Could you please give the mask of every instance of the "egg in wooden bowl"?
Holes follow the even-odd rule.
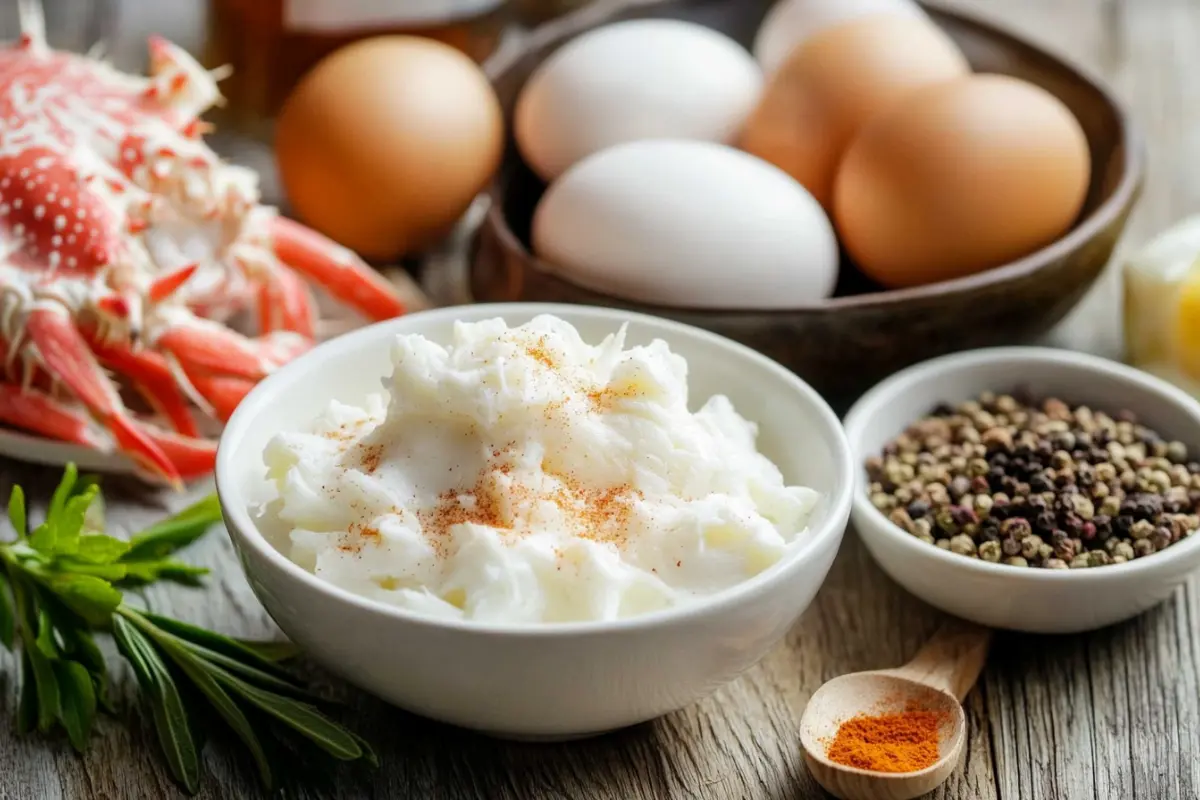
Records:
[[[909,281],[880,273],[891,265],[863,243],[862,231],[887,218],[864,213],[854,220],[837,208],[838,183],[862,184],[839,173],[831,193],[766,205],[789,208],[791,229],[764,213],[746,214],[748,200],[736,192],[714,193],[711,198],[671,191],[642,168],[626,166],[637,178],[644,209],[688,207],[685,233],[674,240],[669,263],[619,250],[621,239],[642,243],[657,224],[643,214],[620,231],[593,233],[585,259],[620,258],[611,274],[592,268],[590,276],[575,268],[578,254],[547,246],[544,206],[564,205],[562,186],[576,172],[604,175],[588,160],[613,157],[626,143],[587,157],[548,185],[523,161],[520,143],[511,140],[489,192],[491,206],[470,250],[469,291],[475,301],[538,301],[587,303],[651,313],[704,327],[748,344],[794,370],[842,408],[867,387],[900,368],[940,354],[977,347],[1027,343],[1046,333],[1081,300],[1106,266],[1141,188],[1143,153],[1138,132],[1109,90],[1085,71],[990,24],[934,5],[907,3],[960,49],[974,76],[944,78],[972,82],[967,91],[956,90],[951,105],[971,107],[977,97],[1002,95],[1034,102],[1072,158],[1062,162],[1058,232],[1039,229],[1032,218],[996,244],[1001,260],[971,262],[966,270],[954,260],[969,249],[945,246],[956,228],[933,229],[946,210],[977,215],[971,224],[986,225],[989,214],[1020,206],[1020,202],[928,205],[912,218],[930,225],[925,241],[931,255],[949,264]],[[506,117],[511,120],[525,85],[561,47],[598,28],[632,20],[664,18],[687,21],[718,31],[750,51],[773,4],[772,0],[628,0],[588,9],[537,29],[523,48],[491,64],[489,71]],[[704,143],[705,158],[734,174],[733,154],[745,156],[735,138]],[[842,165],[857,160],[856,177],[868,176],[876,156],[853,135],[843,145]],[[874,146],[905,144],[908,131],[896,125],[870,137]],[[655,142],[639,142],[643,164],[667,164],[652,155],[672,137],[669,129]],[[832,267],[828,236],[812,209],[823,207],[841,248]],[[578,232],[613,209],[595,205],[579,208]],[[790,197],[779,183],[757,173],[764,189]],[[1013,198],[1028,197],[1029,184],[1016,181]],[[924,166],[935,173],[945,162],[931,157]],[[668,106],[688,120],[687,102]],[[737,241],[721,233],[730,230],[750,231]],[[757,228],[735,220],[748,215],[761,221]],[[1012,77],[1023,89],[1004,94]],[[556,238],[581,243],[583,237],[574,233]],[[925,104],[936,110],[946,104],[936,97]],[[772,75],[767,71],[762,90],[769,91]],[[865,127],[883,125],[879,113]],[[1029,146],[1018,136],[1008,143]],[[637,164],[626,152],[620,161]]]

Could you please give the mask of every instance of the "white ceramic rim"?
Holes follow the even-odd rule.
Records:
[[[791,570],[829,538],[842,536],[855,490],[855,458],[837,415],[814,389],[785,367],[744,345],[699,328],[650,315],[586,305],[542,303],[497,303],[445,307],[418,312],[361,328],[321,344],[270,375],[248,393],[225,426],[217,452],[215,474],[216,488],[231,536],[238,536],[240,543],[306,587],[331,599],[419,625],[486,635],[527,635],[600,634],[660,627],[705,616],[717,608],[765,594],[791,578]],[[323,580],[299,566],[267,542],[250,517],[247,504],[235,480],[223,477],[233,472],[231,449],[222,446],[228,434],[238,435],[260,413],[258,407],[268,401],[276,384],[283,383],[291,372],[328,362],[359,346],[360,341],[376,338],[378,327],[402,327],[406,320],[432,318],[460,319],[466,309],[477,319],[508,315],[583,314],[618,324],[624,321],[647,323],[684,337],[703,340],[734,353],[749,364],[776,374],[787,382],[811,404],[832,433],[842,458],[836,493],[822,498],[827,504],[826,519],[782,559],[751,578],[694,603],[618,620],[557,623],[497,623],[435,618],[357,595]]]
[[[1113,376],[1131,384],[1143,393],[1155,395],[1182,408],[1200,425],[1200,403],[1182,390],[1158,378],[1119,362],[1077,351],[1043,347],[998,347],[985,348],[942,356],[919,363],[894,374],[865,393],[847,413],[843,425],[855,458],[856,487],[852,501],[853,514],[871,518],[903,547],[915,555],[945,564],[949,568],[1007,577],[1014,580],[1100,582],[1119,575],[1131,575],[1156,569],[1171,559],[1184,557],[1200,547],[1200,532],[1157,553],[1120,564],[1112,564],[1094,568],[1060,570],[1020,568],[957,555],[921,541],[893,523],[871,503],[867,495],[865,473],[862,463],[870,454],[860,453],[859,439],[867,423],[879,409],[914,385],[984,364],[1003,363],[1044,363]]]

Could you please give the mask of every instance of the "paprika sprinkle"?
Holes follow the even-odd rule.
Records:
[[[939,759],[939,729],[949,716],[944,712],[911,709],[902,712],[875,716],[858,716],[842,722],[827,752],[828,759],[841,765],[867,770],[892,773],[915,772],[933,765]]]

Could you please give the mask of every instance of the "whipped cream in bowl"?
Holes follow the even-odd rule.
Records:
[[[281,628],[327,667],[395,704],[445,721],[503,735],[546,738],[584,735],[643,721],[692,702],[758,661],[806,608],[827,572],[846,524],[854,475],[848,446],[834,413],[798,378],[764,357],[716,335],[656,318],[588,307],[507,304],[447,308],[388,321],[324,344],[269,378],[249,395],[228,425],[218,453],[217,483],[229,529],[252,586]]]

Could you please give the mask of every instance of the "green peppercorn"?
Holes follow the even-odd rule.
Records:
[[[1131,527],[1129,533],[1132,539],[1137,540],[1143,540],[1151,536],[1154,530],[1154,525],[1147,520],[1143,519],[1135,522]]]
[[[975,555],[977,551],[976,544],[970,535],[964,534],[960,534],[951,538],[949,549],[956,554],[969,556]]]
[[[1021,541],[1021,555],[1028,560],[1032,560],[1037,557],[1044,543],[1040,536],[1032,534]]]
[[[986,541],[978,546],[978,555],[982,560],[994,563],[999,562],[1002,556],[1002,549],[999,541]]]
[[[1091,500],[1082,495],[1071,495],[1071,502],[1074,513],[1084,520],[1091,520],[1094,515],[1094,506]]]
[[[1102,502],[1099,511],[1100,514],[1110,517],[1115,517],[1120,514],[1121,502],[1119,497],[1114,495],[1105,498]]]

